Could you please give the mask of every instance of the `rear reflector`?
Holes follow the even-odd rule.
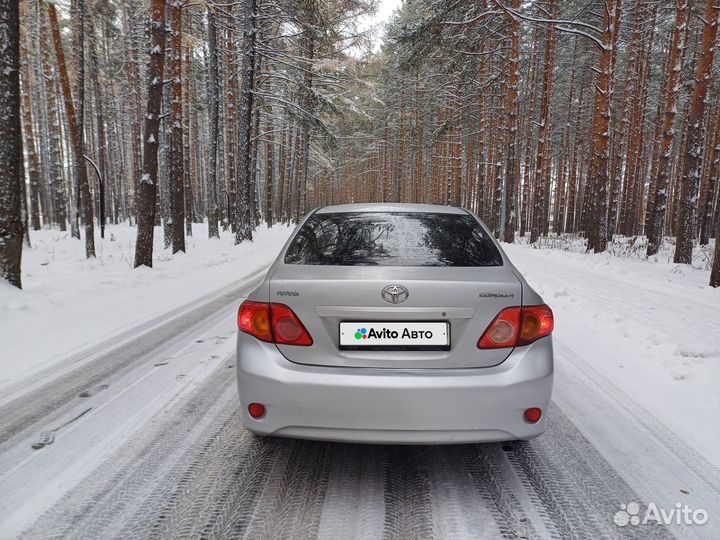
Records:
[[[255,419],[261,418],[266,414],[266,409],[264,405],[257,403],[251,403],[248,407],[248,412],[251,417]]]
[[[542,416],[542,412],[540,408],[534,407],[533,408],[529,408],[525,410],[524,416],[526,421],[530,423],[536,423],[540,420]]]
[[[485,331],[477,343],[477,347],[482,349],[511,348],[529,344],[552,333],[554,326],[554,319],[552,310],[546,305],[515,307],[506,308],[501,311]]]
[[[306,346],[312,345],[313,340],[295,313],[287,305],[276,303],[261,303],[246,300],[241,304],[238,314],[238,328],[242,331],[251,335],[263,341],[279,344]]]

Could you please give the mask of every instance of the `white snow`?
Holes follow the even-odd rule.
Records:
[[[672,509],[678,500],[710,511],[711,522],[703,528],[671,530],[679,538],[707,538],[718,536],[712,513],[718,506],[718,494],[704,483],[694,451],[716,464],[720,463],[720,433],[716,427],[720,404],[717,388],[720,383],[720,290],[708,287],[707,257],[713,246],[695,250],[694,266],[671,264],[672,246],[666,242],[658,255],[646,261],[636,239],[610,243],[611,253],[587,254],[578,250],[580,241],[561,239],[541,240],[542,250],[525,244],[503,245],[510,258],[554,311],[556,364],[554,403],[641,499]],[[206,225],[194,225],[194,236],[187,239],[188,253],[173,256],[163,248],[162,229],[156,227],[154,269],[132,270],[135,229],[123,225],[108,227],[105,241],[97,238],[97,260],[85,261],[83,243],[55,230],[32,233],[33,248],[25,251],[23,271],[24,292],[0,282],[0,401],[7,399],[9,384],[26,385],[31,375],[79,350],[112,337],[188,303],[210,297],[229,285],[250,282],[246,277],[270,263],[291,231],[288,227],[260,228],[254,242],[234,246],[230,232],[209,241]],[[67,493],[89,477],[115,478],[113,473],[132,463],[178,419],[183,400],[199,393],[208,377],[226,371],[231,383],[218,391],[211,409],[166,457],[168,463],[181,459],[207,426],[225,421],[238,405],[232,376],[236,305],[231,303],[180,334],[155,346],[127,370],[111,374],[103,391],[71,402],[45,415],[37,425],[16,435],[0,452],[0,537],[18,537],[46,511],[64,499],[72,512],[57,515],[74,517],[83,507]],[[328,538],[333,538],[351,496],[362,503],[369,526],[382,526],[384,513],[382,473],[377,473],[378,484],[341,474],[330,474],[327,501],[319,529]],[[454,509],[452,500],[477,491],[458,467],[440,464],[428,471],[435,515],[449,515]],[[508,487],[534,522],[543,523],[509,461]],[[469,517],[489,524],[493,519],[483,507],[470,505],[450,523],[460,523],[461,537],[470,535],[463,525]],[[153,483],[162,476],[175,487],[175,478],[162,469],[130,494],[141,499],[158,486]],[[29,449],[49,427],[59,433],[49,449],[35,451]],[[538,441],[541,449],[551,431]],[[669,433],[680,435],[680,445]]]
[[[174,254],[164,249],[162,228],[155,227],[153,269],[133,267],[136,228],[125,225],[107,227],[104,241],[96,234],[97,259],[85,260],[83,242],[71,238],[70,233],[51,230],[31,231],[32,248],[23,250],[22,275],[24,290],[19,291],[0,279],[0,394],[10,384],[50,366],[71,354],[187,303],[200,299],[270,264],[290,233],[289,227],[259,228],[255,241],[234,246],[231,232],[221,232],[221,239],[207,239],[207,224],[193,224],[193,237],[187,237],[187,253]]]
[[[577,253],[558,249],[534,249],[527,245],[502,245],[512,261],[555,313],[556,360],[559,371],[568,363],[582,363],[601,373],[669,426],[699,452],[720,465],[720,430],[716,429],[720,403],[720,290],[708,287],[709,273],[701,251],[696,249],[695,267],[668,262],[671,246],[649,261],[629,251],[622,257],[608,253],[596,254]],[[706,246],[706,252],[711,257],[713,246]],[[593,418],[586,418],[581,422],[593,422]]]

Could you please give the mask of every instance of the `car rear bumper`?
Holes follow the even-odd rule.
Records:
[[[516,349],[502,364],[493,367],[468,369],[404,369],[344,368],[302,365],[289,362],[273,344],[261,342],[246,334],[238,333],[237,377],[244,426],[253,433],[275,436],[353,442],[411,444],[440,444],[528,439],[540,435],[545,429],[545,417],[535,424],[526,423],[523,414],[528,407],[539,407],[545,412],[550,401],[553,379],[553,357],[551,336],[544,338],[528,346]],[[266,415],[257,421],[249,416],[247,406],[254,401],[266,406]]]

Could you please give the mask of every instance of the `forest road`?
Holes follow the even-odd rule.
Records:
[[[234,375],[235,313],[240,300],[258,283],[262,274],[255,274],[207,299],[175,311],[72,358],[0,398],[0,538],[328,538],[673,538],[711,538],[719,535],[720,472],[608,380],[578,361],[577,353],[558,342],[555,398],[548,412],[548,430],[542,437],[525,443],[445,446],[383,446],[256,438],[242,428]],[[671,510],[676,501],[706,510],[711,517],[704,525],[615,524],[625,516],[620,505],[640,504],[640,519],[650,502]]]

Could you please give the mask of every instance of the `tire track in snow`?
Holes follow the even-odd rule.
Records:
[[[265,444],[240,427],[240,415],[237,411],[226,424],[224,431],[218,438],[219,452],[207,452],[205,468],[199,467],[197,477],[186,483],[180,503],[176,504],[162,532],[162,537],[203,538],[242,538],[255,508],[262,489],[282,450],[279,445]]]
[[[108,340],[70,359],[62,364],[82,364],[59,376],[39,385],[31,391],[21,394],[0,408],[0,446],[14,436],[27,429],[52,412],[76,399],[90,388],[100,387],[107,378],[127,372],[146,359],[147,355],[175,337],[188,331],[222,309],[242,295],[250,292],[265,270],[248,277],[241,285],[235,286],[212,299],[189,309],[185,307],[159,317],[149,322]],[[82,361],[89,357],[93,361]]]
[[[160,494],[164,505],[178,497],[176,489],[183,488],[177,477],[182,474],[204,474],[198,458],[208,451],[228,414],[237,405],[232,378],[227,375],[228,369],[218,369],[207,381],[197,393],[179,403],[173,415],[157,425],[150,425],[140,434],[106,457],[105,461],[78,485],[63,496],[55,506],[42,515],[26,535],[31,538],[115,538],[130,537],[123,534],[123,529],[130,523],[137,527],[137,511],[146,511],[159,501],[152,493],[160,489],[169,490]],[[162,515],[162,508],[157,511],[157,515]]]
[[[115,451],[102,465],[38,520],[25,536],[31,538],[320,538],[451,538],[534,538],[548,535],[555,538],[670,538],[663,528],[618,529],[611,521],[621,502],[640,500],[556,407],[550,407],[548,433],[539,439],[515,445],[512,451],[503,452],[500,445],[424,446],[372,446],[255,437],[242,428],[234,385],[226,367],[217,369],[192,397],[185,398],[172,415]],[[536,527],[532,515],[539,516],[543,527]]]
[[[383,447],[374,445],[339,444],[332,455],[329,479],[317,538],[324,540],[336,540],[340,538],[376,539],[381,537],[385,519]]]
[[[500,462],[505,459],[499,444],[463,446],[460,457],[464,462],[467,472],[474,483],[477,491],[494,522],[498,530],[491,535],[486,534],[483,536],[500,536],[504,538],[536,538],[538,535],[516,497],[509,488]]]
[[[548,428],[544,435],[532,441],[513,443],[513,450],[507,453],[507,457],[549,532],[555,538],[611,538],[668,539],[674,537],[667,528],[650,524],[622,529],[614,524],[613,517],[623,503],[632,501],[643,502],[614,469],[556,406],[552,403],[547,413]]]
[[[431,498],[429,475],[428,447],[416,446],[391,446],[383,448],[383,464],[385,483],[385,515],[383,539],[410,539],[431,537],[433,531]]]
[[[245,533],[245,538],[317,538],[323,502],[328,483],[328,477],[330,466],[330,456],[333,444],[313,441],[290,440],[274,441],[262,438],[263,444],[277,444],[286,449],[283,455],[283,459],[278,461],[268,477],[268,480],[258,501],[250,523]]]
[[[555,343],[556,349],[559,355],[567,358],[572,367],[579,371],[591,380],[596,382],[596,389],[600,394],[604,394],[615,405],[622,410],[625,416],[641,426],[669,452],[675,456],[699,479],[706,484],[709,490],[716,493],[720,493],[720,469],[714,465],[706,458],[687,443],[663,422],[620,388],[610,379],[581,359],[578,354],[562,343]]]

